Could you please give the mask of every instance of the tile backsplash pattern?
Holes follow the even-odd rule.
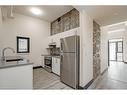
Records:
[[[51,22],[51,35],[52,35],[62,32],[75,28],[79,27],[79,11],[74,8],[75,9],[73,9],[67,13],[55,20],[56,21]]]
[[[96,79],[100,74],[100,39],[101,41],[100,36],[100,27],[94,20],[93,23],[93,78]]]

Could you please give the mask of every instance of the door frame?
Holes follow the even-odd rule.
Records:
[[[116,60],[119,62],[123,62],[123,41],[117,41],[117,45],[116,48],[117,50],[116,54],[118,53],[122,53],[122,61],[118,61],[117,59],[117,55],[116,56]],[[122,52],[118,52],[118,43],[121,42],[122,42]]]
[[[110,61],[112,61],[123,62],[123,38],[116,38],[118,39],[122,39],[122,41],[112,42],[109,41],[112,39],[108,40],[108,66],[110,66]],[[110,43],[116,43],[116,60],[110,60],[110,45],[109,47]],[[122,52],[118,52],[118,42],[122,42]],[[122,61],[117,61],[117,53],[122,53]]]

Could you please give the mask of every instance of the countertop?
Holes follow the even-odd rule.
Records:
[[[60,58],[60,55],[53,55],[45,54],[40,55],[42,56],[53,57]]]
[[[0,62],[0,69],[8,68],[13,67],[15,67],[27,65],[32,65],[34,63],[30,63],[24,60],[25,61],[18,61],[6,62]]]

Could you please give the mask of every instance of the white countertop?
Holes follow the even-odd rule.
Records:
[[[14,61],[10,62],[0,62],[0,69],[7,68],[20,66],[27,65],[32,65],[34,63],[30,63],[25,61]]]

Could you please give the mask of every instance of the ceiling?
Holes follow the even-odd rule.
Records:
[[[27,6],[23,5],[25,6],[14,6],[14,12],[29,16],[38,18],[44,20],[51,22],[55,20],[59,17],[63,15],[72,9],[74,8],[71,6],[61,6],[63,5],[59,6],[58,5],[56,6],[57,5],[52,6],[54,5],[50,6],[49,5],[43,6],[45,5],[41,6]],[[30,12],[30,8],[31,8],[34,7],[38,8],[42,11],[42,15],[38,15],[40,16],[35,15]]]
[[[108,25],[121,22],[126,21],[127,21],[127,6],[89,6],[91,5],[84,6],[86,5],[82,6],[73,6],[67,5],[69,6],[65,5],[47,5],[43,6],[45,5],[39,6],[27,6],[29,5],[25,6],[26,5],[22,6],[14,6],[14,12],[29,16],[38,18],[44,20],[51,22],[55,20],[59,17],[63,15],[75,7],[76,9],[80,10],[85,9],[88,14],[99,24],[102,26]],[[30,8],[32,8],[33,7],[38,8],[42,11],[42,15],[34,15],[32,12],[31,14]]]
[[[127,21],[127,6],[75,6],[76,8],[80,10],[85,9],[88,14],[98,23],[102,26],[108,25],[121,22],[126,21]]]

